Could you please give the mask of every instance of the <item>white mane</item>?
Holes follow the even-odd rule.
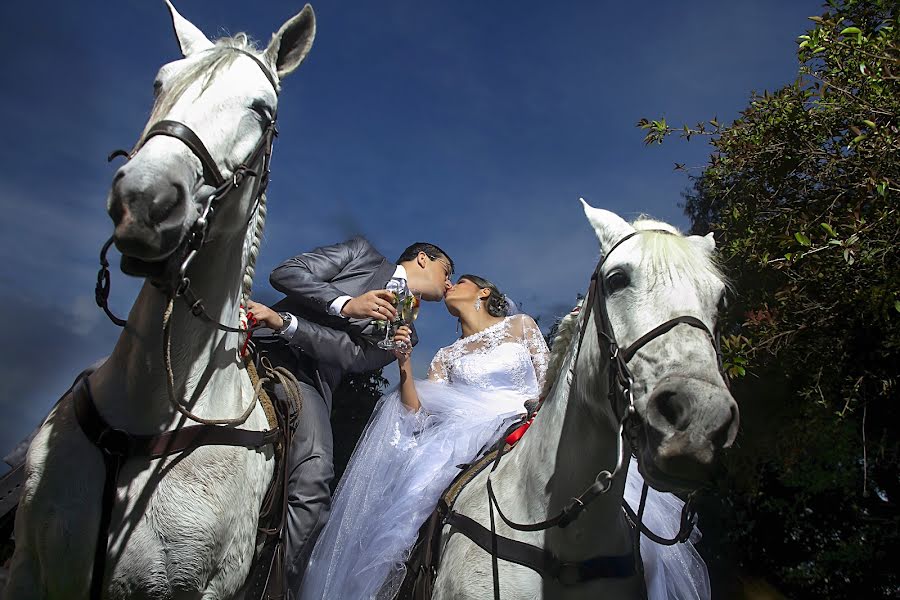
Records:
[[[544,387],[541,393],[541,398],[546,398],[554,385],[567,356],[567,351],[575,335],[580,331],[579,324],[579,316],[585,300],[580,298],[575,308],[562,318],[557,329],[556,335],[552,341],[551,351],[548,368],[545,378]]]
[[[242,264],[244,265],[242,283],[242,305],[240,309],[240,318],[243,323],[246,319],[246,305],[251,296],[252,287],[255,274],[255,264],[258,257],[267,215],[267,201],[266,194],[262,194],[257,208],[252,218],[245,236],[243,251]]]
[[[638,231],[665,231],[669,234],[655,234],[637,236],[637,240],[641,250],[641,261],[640,266],[657,277],[666,277],[672,281],[686,278],[695,285],[703,281],[715,280],[724,282],[725,279],[719,267],[709,255],[701,251],[693,244],[675,226],[642,216],[630,224]]]
[[[671,280],[686,279],[695,285],[713,278],[727,284],[727,281],[713,258],[697,248],[676,228],[670,224],[652,219],[642,215],[630,224],[637,231],[666,231],[666,234],[649,234],[637,236],[641,255],[640,266],[657,277],[665,277]],[[580,299],[573,310],[563,317],[559,324],[556,335],[552,342],[551,353],[542,396],[547,396],[560,373],[572,340],[580,330],[580,310],[583,309],[584,299]]]

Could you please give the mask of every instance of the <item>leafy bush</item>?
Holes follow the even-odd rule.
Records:
[[[663,120],[640,120],[648,144],[660,143],[669,135],[708,136],[714,153],[686,196],[684,208],[696,233],[715,232],[723,262],[738,294],[729,310],[724,350],[744,419],[739,445],[731,454],[715,518],[723,534],[712,554],[734,558],[751,570],[772,574],[792,597],[861,598],[898,597],[900,582],[893,553],[900,545],[900,444],[898,440],[898,374],[900,362],[900,121],[900,22],[897,3],[883,0],[833,0],[798,42],[798,80],[772,93],[755,94],[736,122],[726,127],[716,121],[677,128]]]

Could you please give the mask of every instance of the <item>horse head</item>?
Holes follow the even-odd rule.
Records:
[[[605,306],[608,333],[624,357],[633,407],[624,427],[637,455],[640,469],[646,481],[661,491],[693,490],[707,482],[718,455],[734,441],[739,423],[738,408],[722,374],[714,336],[717,317],[727,286],[713,259],[715,244],[713,236],[683,236],[671,225],[642,218],[630,224],[613,213],[584,204],[585,213],[600,242],[603,258],[597,277],[597,300]],[[628,407],[620,405],[618,412],[604,396],[595,408],[607,418],[621,419]],[[587,339],[592,337],[593,325],[586,323]],[[595,361],[601,348],[594,348]]]
[[[213,195],[226,196],[227,183],[246,175],[255,176],[258,184],[267,173],[257,172],[268,167],[267,158],[256,151],[272,141],[280,81],[301,64],[311,47],[315,34],[315,16],[309,5],[282,25],[265,50],[257,50],[244,33],[211,42],[197,27],[181,16],[167,0],[174,28],[183,57],[161,67],[154,81],[155,102],[145,130],[129,156],[130,160],[115,173],[106,208],[115,225],[114,242],[123,256],[122,270],[137,275],[158,275],[165,271],[168,263],[183,260],[186,246],[199,219],[207,219]],[[218,198],[217,217],[203,233],[206,239],[243,234],[254,209],[253,194],[230,194],[241,198]]]

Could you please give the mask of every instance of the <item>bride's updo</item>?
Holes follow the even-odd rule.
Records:
[[[491,282],[479,276],[470,274],[466,274],[459,277],[460,280],[464,279],[473,282],[481,289],[487,289],[491,292],[487,298],[483,300],[484,305],[489,314],[495,317],[506,317],[509,313],[509,305],[505,295]]]

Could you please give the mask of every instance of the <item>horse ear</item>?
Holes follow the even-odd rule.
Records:
[[[265,54],[268,61],[275,66],[278,77],[283,78],[295,70],[302,63],[312,46],[316,32],[315,13],[308,3],[299,13],[282,25],[278,32],[274,34]]]
[[[716,245],[713,233],[711,232],[703,236],[693,235],[688,237],[687,240],[708,254],[712,254],[714,252]]]
[[[582,198],[581,199],[585,214],[599,239],[601,247],[605,252],[607,250],[625,236],[633,232],[634,228],[623,219],[614,213],[606,210],[592,207]]]
[[[213,47],[213,43],[209,41],[199,28],[180,15],[173,5],[169,0],[165,0],[170,12],[175,33],[183,56],[187,57],[195,52],[208,49]]]

